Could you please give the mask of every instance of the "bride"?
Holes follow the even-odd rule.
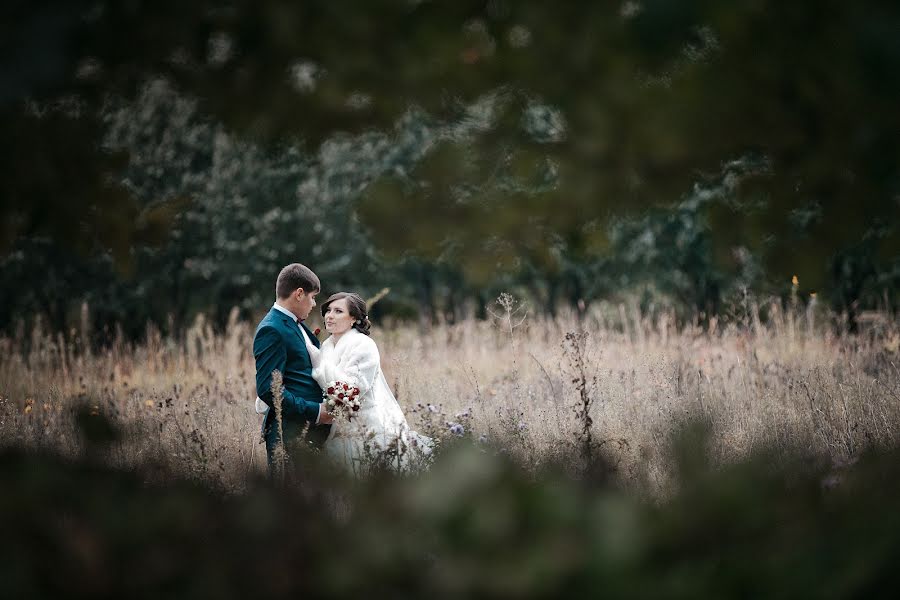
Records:
[[[359,388],[361,405],[350,421],[335,422],[324,446],[325,454],[358,475],[374,462],[400,471],[421,462],[431,453],[433,443],[431,439],[410,430],[407,421],[382,372],[378,347],[370,335],[370,323],[365,302],[357,293],[339,292],[330,296],[321,306],[326,330],[332,335],[318,349],[308,339],[306,343],[313,367],[312,375],[323,390],[336,380]]]

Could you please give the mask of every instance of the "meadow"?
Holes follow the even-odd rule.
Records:
[[[837,317],[815,307],[800,309],[774,302],[725,324],[714,318],[679,324],[671,313],[658,310],[651,318],[628,306],[601,304],[581,315],[571,312],[552,318],[535,317],[512,297],[502,296],[487,319],[422,327],[405,323],[376,323],[373,335],[380,347],[384,372],[413,428],[448,444],[461,436],[507,455],[531,474],[550,464],[562,464],[577,475],[593,451],[602,456],[609,472],[624,489],[663,498],[678,488],[678,468],[672,450],[673,435],[692,422],[708,428],[707,459],[713,467],[739,462],[762,450],[775,462],[801,457],[840,473],[869,449],[894,448],[900,435],[900,372],[898,362],[899,325],[889,314],[868,313],[853,334]],[[88,319],[85,308],[85,329],[53,334],[37,327],[0,340],[0,445],[49,450],[78,457],[85,447],[72,418],[76,408],[98,418],[101,414],[118,427],[118,436],[104,454],[107,464],[124,468],[149,462],[162,463],[182,475],[236,493],[265,471],[265,449],[259,442],[260,417],[253,412],[255,364],[250,350],[255,322],[241,321],[235,311],[224,330],[217,331],[201,316],[179,337],[164,337],[151,325],[140,343],[128,343],[120,335],[102,351],[84,345]]]

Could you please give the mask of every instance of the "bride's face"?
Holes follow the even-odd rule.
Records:
[[[328,332],[332,334],[343,334],[351,328],[354,322],[354,318],[350,314],[348,307],[348,303],[346,298],[342,298],[332,302],[328,307],[325,313],[324,318],[325,327]]]

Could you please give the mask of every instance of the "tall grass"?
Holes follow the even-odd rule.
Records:
[[[413,427],[446,443],[460,435],[500,448],[532,472],[558,460],[590,461],[591,451],[602,452],[624,486],[656,495],[672,492],[677,480],[670,447],[671,433],[690,420],[700,420],[712,430],[707,451],[713,466],[739,461],[762,447],[774,452],[773,460],[802,453],[840,467],[854,462],[867,448],[896,446],[900,421],[900,373],[897,362],[900,325],[889,315],[872,316],[860,332],[850,334],[829,315],[774,304],[766,308],[766,320],[754,308],[743,322],[724,326],[715,318],[676,327],[674,317],[664,312],[648,317],[620,306],[600,306],[583,314],[561,314],[555,319],[512,316],[511,308],[486,321],[468,320],[424,330],[404,324],[382,324],[372,332],[381,350],[384,371]],[[54,333],[39,329],[0,340],[0,445],[47,447],[73,454],[82,452],[82,443],[70,417],[76,406],[107,416],[122,427],[122,438],[108,449],[107,461],[122,466],[149,460],[168,462],[187,475],[236,491],[265,469],[265,448],[260,442],[260,418],[253,411],[255,365],[250,351],[254,324],[240,321],[235,311],[223,332],[216,333],[202,316],[179,338],[164,337],[150,325],[142,342],[135,345],[117,337],[107,349],[95,353],[82,342],[83,332]],[[576,472],[585,464],[570,464]]]

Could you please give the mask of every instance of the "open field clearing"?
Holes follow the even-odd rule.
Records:
[[[625,487],[666,494],[675,477],[670,451],[671,433],[693,419],[711,427],[709,456],[713,464],[738,461],[756,450],[772,449],[775,456],[809,455],[828,461],[838,469],[854,462],[867,448],[895,445],[900,425],[900,380],[897,323],[885,317],[874,319],[859,334],[837,334],[804,318],[786,318],[742,328],[712,325],[675,328],[667,318],[606,320],[599,311],[580,320],[569,314],[553,320],[509,317],[439,326],[425,331],[406,325],[376,327],[373,336],[381,348],[383,369],[413,428],[448,442],[461,430],[478,443],[488,443],[508,453],[529,470],[577,455],[589,433],[591,447],[601,449]],[[0,438],[5,445],[49,447],[76,454],[82,445],[70,419],[73,407],[82,406],[123,426],[123,437],[109,452],[109,460],[122,466],[152,459],[167,462],[186,474],[239,491],[248,478],[265,471],[265,450],[259,442],[260,418],[253,412],[254,364],[250,351],[253,327],[234,318],[220,335],[201,319],[180,339],[166,339],[150,327],[145,341],[134,346],[120,341],[101,353],[81,349],[76,334],[51,336],[36,329],[27,340],[2,339]],[[587,429],[577,410],[585,408],[591,421]]]

